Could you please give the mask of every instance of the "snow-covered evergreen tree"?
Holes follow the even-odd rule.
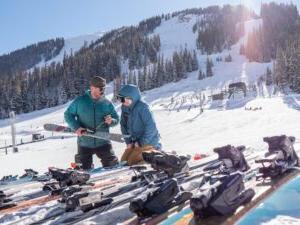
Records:
[[[206,64],[206,77],[212,77],[213,75],[213,71],[212,70],[213,64],[212,60],[207,57]]]

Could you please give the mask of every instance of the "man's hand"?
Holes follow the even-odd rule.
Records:
[[[111,125],[112,121],[112,119],[111,115],[107,115],[106,117],[105,115],[104,121],[107,125]]]
[[[81,127],[79,128],[74,132],[79,136],[80,137],[87,133],[86,129]]]
[[[132,149],[134,145],[131,143],[129,144],[127,144],[127,149]]]

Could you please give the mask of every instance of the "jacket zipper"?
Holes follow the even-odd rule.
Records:
[[[94,111],[94,132],[96,132],[96,105],[94,101],[93,105]],[[96,140],[94,137],[94,146],[96,146]]]

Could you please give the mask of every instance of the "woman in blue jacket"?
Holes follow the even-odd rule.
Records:
[[[130,135],[130,138],[125,139],[127,147],[121,158],[121,161],[126,161],[130,165],[139,164],[137,163],[143,162],[142,155],[142,151],[160,150],[161,146],[159,142],[160,136],[155,123],[153,116],[151,112],[148,104],[141,100],[141,95],[140,91],[137,86],[133,85],[124,85],[119,92],[118,98],[122,103],[121,111],[122,109],[120,125],[121,123],[121,130],[123,135]]]

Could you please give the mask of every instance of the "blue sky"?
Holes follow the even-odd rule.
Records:
[[[4,54],[27,45],[52,38],[59,37],[72,37],[84,34],[94,33],[100,31],[108,31],[112,29],[126,25],[133,25],[146,18],[164,13],[195,7],[204,7],[210,5],[221,5],[225,3],[236,4],[243,3],[253,8],[258,12],[261,0],[164,0],[0,0],[0,25],[1,29],[0,42],[0,54]],[[292,0],[298,4],[298,10],[300,7],[300,0]],[[278,2],[292,2],[289,0],[275,0]],[[271,2],[268,0],[262,0],[264,2]]]

